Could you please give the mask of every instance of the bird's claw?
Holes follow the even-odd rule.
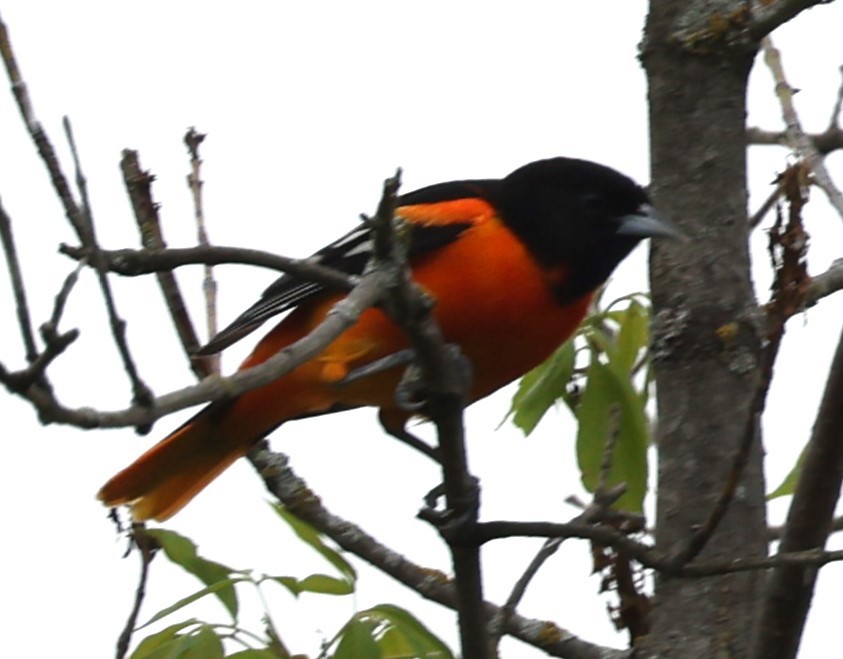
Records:
[[[480,494],[479,479],[469,475],[469,484],[465,489],[466,495],[463,499],[449,502],[447,508],[437,509],[438,501],[445,496],[445,484],[441,483],[429,491],[424,498],[424,506],[418,514],[418,518],[422,519],[435,526],[450,545],[473,544],[473,532],[475,528],[479,506]]]
[[[396,390],[395,397],[396,404],[403,410],[416,413],[423,410],[429,395],[429,386],[416,362],[412,362],[405,370]],[[448,374],[449,378],[445,385],[450,393],[456,393],[462,397],[466,397],[471,386],[473,371],[471,364],[457,344],[444,344],[445,359],[449,362]]]

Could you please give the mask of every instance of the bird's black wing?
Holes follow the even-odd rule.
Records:
[[[249,334],[270,318],[292,309],[325,290],[325,286],[285,273],[266,289],[259,300],[240,315],[208,343],[197,351],[200,356],[217,353]],[[361,223],[342,237],[314,253],[308,260],[321,266],[333,268],[347,275],[361,275],[372,255],[373,245],[372,230],[368,224]],[[447,245],[473,225],[469,222],[438,224],[429,224],[415,220],[409,223],[408,258],[413,259]],[[430,204],[470,197],[484,197],[495,181],[461,181],[434,185],[400,197],[398,215],[402,206]]]

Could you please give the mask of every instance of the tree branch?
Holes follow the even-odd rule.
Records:
[[[44,423],[61,423],[83,428],[109,428],[145,425],[176,411],[207,402],[235,396],[268,384],[315,356],[355,322],[365,310],[379,301],[383,288],[382,275],[374,272],[363,276],[359,283],[349,295],[334,306],[325,319],[313,332],[287,347],[262,364],[224,378],[213,376],[206,378],[199,383],[155,398],[150,406],[134,405],[118,411],[100,411],[88,407],[68,408],[61,405],[52,393],[34,384],[25,391],[16,391],[13,385],[16,374],[0,370],[0,381],[13,393],[19,394],[34,405]]]
[[[556,553],[561,545],[568,538],[562,537],[548,538],[531,561],[522,575],[517,581],[505,603],[501,608],[499,613],[491,622],[492,633],[498,638],[503,634],[509,619],[515,612],[519,604],[523,598],[530,583],[547,560]],[[601,475],[602,484],[597,488],[592,503],[569,523],[574,524],[590,524],[604,517],[610,506],[626,492],[626,486],[622,483],[608,491],[604,491],[608,477],[609,467]],[[614,439],[607,440],[607,446],[614,443]],[[609,433],[615,437],[617,433]]]
[[[187,177],[187,185],[190,190],[194,206],[194,214],[197,230],[197,241],[200,246],[209,246],[209,241],[205,222],[202,198],[202,192],[203,182],[200,174],[202,162],[199,156],[199,148],[206,136],[197,132],[192,126],[184,136],[184,142],[187,147],[190,158],[191,171]],[[206,264],[204,268],[203,288],[206,305],[206,325],[208,341],[218,333],[217,314],[217,284],[213,274],[213,267]],[[220,354],[206,355],[204,359],[208,365],[208,369],[212,372],[220,372]]]
[[[780,52],[774,47],[770,38],[766,37],[761,41],[765,57],[765,61],[770,69],[776,84],[775,90],[781,104],[783,117],[786,127],[785,133],[790,145],[798,155],[808,163],[814,175],[814,181],[826,194],[830,202],[843,219],[843,196],[832,180],[825,166],[822,156],[817,150],[811,140],[802,129],[793,101],[794,90],[787,81],[784,73]],[[774,3],[774,5],[789,3]]]
[[[77,229],[81,241],[89,250],[89,261],[95,270],[105,305],[111,331],[114,342],[133,391],[133,403],[143,406],[149,406],[153,398],[152,392],[142,379],[131,353],[126,337],[126,322],[120,317],[108,277],[108,271],[103,263],[96,234],[91,207],[87,191],[87,182],[82,170],[81,163],[69,119],[64,117],[63,124],[74,163],[76,183],[82,202],[81,207],[77,207],[79,225]],[[138,432],[145,434],[150,429],[147,424],[137,427]]]
[[[130,199],[143,247],[149,250],[160,250],[166,247],[158,213],[158,207],[152,199],[151,185],[154,177],[141,168],[137,151],[123,149],[120,165],[124,182]],[[160,270],[155,273],[168,310],[193,372],[199,379],[214,373],[207,360],[193,356],[200,346],[199,341],[177,282],[173,273],[166,270]],[[111,253],[101,252],[101,257],[106,267],[115,272]],[[63,245],[60,249],[67,254]]]
[[[54,188],[69,221],[83,243],[84,225],[80,210],[74,199],[53,147],[36,117],[26,83],[22,76],[11,45],[6,25],[0,17],[0,50],[15,99],[26,128],[47,170]]]
[[[672,577],[701,578],[741,572],[764,570],[784,566],[799,566],[803,568],[814,568],[833,562],[843,561],[843,550],[825,551],[816,548],[807,550],[781,552],[769,557],[732,558],[727,560],[708,561],[678,566],[673,557],[660,552],[654,547],[637,541],[609,526],[578,523],[495,521],[480,524],[478,531],[485,542],[514,537],[575,538],[584,539],[611,547],[648,568]]]
[[[155,248],[139,250],[125,249],[100,251],[110,271],[120,275],[132,277],[165,271],[188,265],[204,264],[208,265],[231,264],[253,265],[282,272],[323,285],[334,290],[349,291],[359,279],[328,267],[322,266],[307,259],[294,259],[254,249],[219,246],[199,246],[188,248]],[[58,250],[76,261],[88,258],[87,248],[62,244]]]
[[[457,609],[457,597],[453,580],[440,572],[417,564],[380,543],[358,526],[329,512],[304,481],[293,472],[285,455],[270,451],[266,442],[261,442],[248,453],[248,458],[264,480],[267,489],[296,515],[330,538],[340,546],[429,600],[434,601],[453,610]],[[630,652],[592,644],[547,621],[526,618],[516,613],[509,617],[506,627],[507,633],[533,646],[544,650],[548,655],[570,659],[629,659]],[[485,608],[490,619],[500,614],[500,608],[486,601]]]
[[[25,350],[25,355],[28,362],[32,362],[38,357],[38,351],[35,341],[31,318],[29,310],[25,287],[13,235],[11,220],[0,200],[0,237],[5,255],[17,311],[18,322]]]
[[[123,659],[128,652],[132,636],[136,626],[142,603],[145,598],[150,566],[152,561],[159,546],[153,537],[147,534],[143,524],[133,524],[130,534],[131,542],[138,549],[141,565],[133,605],[123,630],[118,638],[117,645],[116,659]]]
[[[384,305],[388,314],[407,334],[412,344],[419,373],[411,367],[399,387],[399,398],[402,394],[410,401],[424,401],[420,410],[436,425],[446,504],[445,514],[426,510],[424,517],[436,525],[450,549],[454,571],[462,656],[466,659],[482,659],[491,656],[490,638],[483,605],[479,544],[474,537],[479,507],[479,490],[473,477],[469,474],[464,439],[463,412],[470,386],[469,366],[455,346],[446,346],[440,330],[431,313],[433,302],[412,279],[406,255],[406,247],[399,234],[403,225],[394,217],[401,170],[384,183],[383,195],[373,222],[375,243],[374,268],[385,272]]]
[[[749,25],[749,30],[754,39],[760,39],[766,36],[778,27],[786,23],[805,10],[821,4],[828,4],[833,0],[778,0],[774,2],[760,2],[756,1],[751,3],[751,21]]]
[[[824,156],[843,148],[843,129],[837,126],[831,126],[821,133],[806,133],[806,137],[812,143],[813,147],[819,155]],[[748,127],[747,132],[747,139],[750,144],[765,146],[789,146],[789,137],[787,131],[774,131],[766,130],[756,127]]]
[[[76,166],[78,183],[84,206],[80,208],[74,198],[60,164],[54,148],[34,112],[33,105],[12,48],[5,23],[0,18],[0,50],[18,107],[26,127],[47,170],[54,188],[64,208],[66,216],[81,242],[91,250],[91,264],[98,269],[100,283],[111,324],[112,332],[125,369],[131,381],[134,402],[141,405],[148,404],[152,397],[151,392],[141,380],[129,352],[125,339],[125,323],[119,318],[104,271],[100,270],[94,231],[86,196],[85,183],[69,124],[65,119],[65,126]]]
[[[821,299],[843,289],[843,257],[835,260],[829,268],[824,272],[811,278],[806,290],[804,302],[806,308],[813,306]]]
[[[798,552],[804,550],[820,550],[824,547],[831,529],[831,523],[843,479],[843,444],[840,440],[840,429],[843,425],[843,334],[841,334],[810,441],[807,448],[802,469],[789,511],[780,547],[780,552]],[[817,575],[816,567],[791,566],[779,568],[770,576],[759,622],[757,641],[753,656],[759,659],[771,659],[796,656],[805,622],[812,598]]]
[[[780,526],[770,526],[768,529],[768,540],[772,542],[780,540],[785,532],[785,525]],[[835,533],[843,530],[843,516],[838,516],[833,519],[830,528],[830,533]]]

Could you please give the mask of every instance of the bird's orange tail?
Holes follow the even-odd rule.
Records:
[[[217,405],[211,405],[149,450],[129,466],[110,479],[99,491],[97,497],[108,506],[130,504],[134,518],[139,521],[151,519],[162,521],[171,517],[238,458],[244,455],[248,448],[249,443],[225,441],[225,433],[220,433],[219,414],[220,410]]]

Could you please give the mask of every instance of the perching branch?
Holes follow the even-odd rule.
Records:
[[[432,302],[419,286],[412,281],[399,221],[394,216],[401,171],[386,181],[376,215],[370,221],[374,229],[375,253],[372,267],[385,272],[383,305],[389,315],[408,334],[414,351],[418,373],[411,367],[398,389],[408,400],[421,402],[421,410],[436,425],[443,476],[446,511],[441,513],[425,510],[425,517],[439,528],[451,551],[454,570],[462,656],[468,659],[482,659],[491,656],[490,639],[482,603],[482,578],[478,543],[473,538],[479,507],[479,493],[475,479],[469,474],[464,440],[463,409],[466,403],[470,381],[468,364],[455,346],[447,346],[431,314]]]
[[[285,455],[270,451],[266,442],[260,442],[247,456],[258,471],[270,492],[292,512],[342,547],[426,598],[456,610],[456,596],[452,580],[442,573],[421,566],[383,545],[358,526],[331,513],[301,478],[294,473]],[[478,531],[483,542],[512,537],[576,538],[591,540],[612,547],[648,567],[676,577],[699,578],[732,573],[768,569],[784,565],[819,566],[843,560],[843,551],[812,551],[781,553],[771,557],[702,562],[677,568],[669,557],[656,552],[654,547],[645,545],[610,527],[585,523],[513,522],[500,521],[480,524]],[[628,651],[614,650],[589,643],[549,622],[528,619],[516,613],[505,613],[501,608],[487,602],[485,606],[490,620],[506,620],[506,633],[545,651],[551,656],[573,659],[604,657],[614,659],[629,657]]]
[[[285,455],[271,452],[264,441],[250,451],[248,458],[261,475],[269,491],[292,512],[342,547],[426,598],[452,609],[457,610],[457,597],[453,580],[440,572],[417,564],[382,544],[358,526],[329,512],[304,481],[293,472]],[[508,634],[545,651],[548,655],[570,659],[628,659],[631,652],[612,649],[590,643],[547,621],[526,618],[516,613],[508,617],[506,628]],[[499,607],[487,602],[485,606],[487,618],[492,619],[501,614]]]
[[[292,344],[262,364],[224,378],[213,376],[206,378],[199,383],[155,398],[150,406],[136,405],[117,411],[100,411],[88,407],[78,408],[66,408],[49,392],[34,385],[23,391],[15,391],[12,385],[16,374],[0,370],[0,383],[32,403],[45,423],[59,423],[84,428],[109,428],[147,425],[173,412],[199,404],[236,396],[268,384],[315,356],[355,322],[362,312],[379,301],[383,288],[380,274],[372,273],[362,277],[360,282],[346,298],[335,305],[324,320],[313,332]]]

